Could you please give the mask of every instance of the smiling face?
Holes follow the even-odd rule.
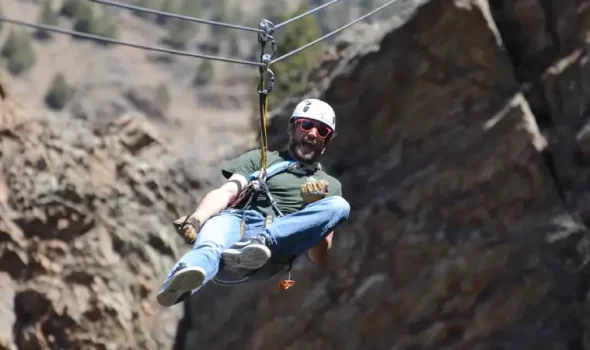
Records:
[[[290,134],[291,138],[289,146],[293,155],[302,163],[310,164],[316,162],[321,155],[327,142],[332,134],[332,130],[325,125],[316,121],[302,118],[295,121],[290,128]]]

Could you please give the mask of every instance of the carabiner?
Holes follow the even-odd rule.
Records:
[[[259,91],[259,93],[263,94],[267,94],[271,92],[274,86],[275,79],[275,75],[273,71],[269,68],[269,66],[271,59],[272,58],[270,54],[264,54],[262,58],[262,63],[266,66],[261,68],[260,72],[262,77],[266,71],[267,75],[268,73],[268,78],[266,84],[266,85],[263,90]]]
[[[258,36],[258,42],[263,45],[267,42],[272,40],[274,43],[274,39],[272,36],[274,32],[275,27],[273,23],[267,19],[263,19],[259,24],[259,30],[260,28],[263,32],[259,33]]]

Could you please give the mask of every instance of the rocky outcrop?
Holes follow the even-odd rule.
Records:
[[[128,84],[115,80],[108,81],[99,81],[90,83],[77,87],[77,92],[70,103],[69,107],[72,117],[93,122],[93,124],[101,126],[112,122],[119,116],[123,114],[133,114],[140,113],[155,121],[165,120],[170,104],[171,99],[168,90],[164,85],[154,86],[149,85],[139,86]]]
[[[180,242],[175,239],[170,222],[193,207],[200,184],[188,179],[163,140],[138,116],[124,116],[112,122],[103,130],[92,130],[73,120],[61,123],[26,118],[27,113],[3,93],[0,103],[0,290],[0,350],[92,349],[171,349],[174,340],[175,326],[180,316],[177,310],[162,312],[155,302],[155,292],[180,250]]]
[[[396,3],[398,14],[378,39],[339,46],[315,73],[307,96],[323,98],[336,108],[339,136],[330,144],[324,164],[342,181],[345,195],[353,209],[351,220],[337,231],[328,268],[320,272],[302,261],[293,270],[296,285],[284,293],[272,282],[227,290],[211,285],[189,300],[179,334],[179,348],[235,349],[472,349],[582,349],[590,347],[588,323],[589,195],[588,56],[586,42],[590,28],[590,0],[542,0],[473,1],[467,0],[417,0]],[[286,121],[298,98],[288,101],[275,112],[270,129],[272,149],[283,144]]]

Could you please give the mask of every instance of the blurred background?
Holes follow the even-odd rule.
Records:
[[[143,113],[160,127],[183,132],[183,145],[198,137],[209,145],[206,151],[190,148],[192,157],[215,157],[244,140],[244,128],[252,123],[249,113],[257,113],[257,67],[186,57],[108,44],[7,24],[2,28],[4,77],[17,95],[26,97],[26,104],[61,118],[79,118],[99,123],[105,123],[125,113]],[[256,33],[175,19],[83,0],[21,1],[2,1],[2,12],[6,17],[46,24],[135,43],[258,62],[260,49]],[[263,18],[279,23],[322,3],[315,1],[250,1],[246,3],[232,0],[199,1],[177,0],[122,0],[123,3],[195,17],[256,28]],[[356,1],[352,3],[336,3],[327,11],[321,11],[276,31],[281,54],[297,48],[381,5],[378,1]],[[324,47],[331,42],[332,38],[307,50],[274,69],[282,76],[269,102],[273,107],[280,98],[302,88],[303,75],[317,62]],[[392,13],[388,8],[365,22],[370,23]]]
[[[181,56],[116,45],[0,22],[0,350],[144,349],[149,350],[221,349],[292,350],[529,349],[590,350],[588,321],[590,190],[590,150],[588,45],[590,29],[590,0],[401,0],[344,31],[272,66],[277,82],[269,98],[271,150],[284,145],[287,120],[296,103],[306,97],[322,98],[336,108],[339,135],[329,146],[322,164],[343,183],[344,196],[352,205],[352,218],[337,231],[328,265],[319,268],[300,258],[292,270],[295,287],[281,292],[275,280],[232,288],[209,285],[184,303],[162,310],[154,299],[173,262],[189,249],[174,233],[171,221],[192,211],[205,193],[221,183],[220,166],[231,157],[258,146],[257,67]],[[260,52],[256,33],[178,20],[83,0],[0,0],[0,16],[58,27],[144,45],[256,61]],[[313,0],[119,0],[137,6],[255,28],[263,18],[279,23],[328,1]],[[386,0],[344,0],[276,30],[279,57],[385,4]]]

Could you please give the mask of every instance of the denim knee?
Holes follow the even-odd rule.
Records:
[[[342,219],[346,219],[349,217],[351,209],[349,204],[343,197],[339,196],[333,196],[323,199],[326,205],[333,216]]]
[[[222,245],[217,242],[211,241],[206,241],[202,242],[196,242],[193,246],[192,250],[206,249],[215,253],[216,254],[221,254],[224,248]]]

